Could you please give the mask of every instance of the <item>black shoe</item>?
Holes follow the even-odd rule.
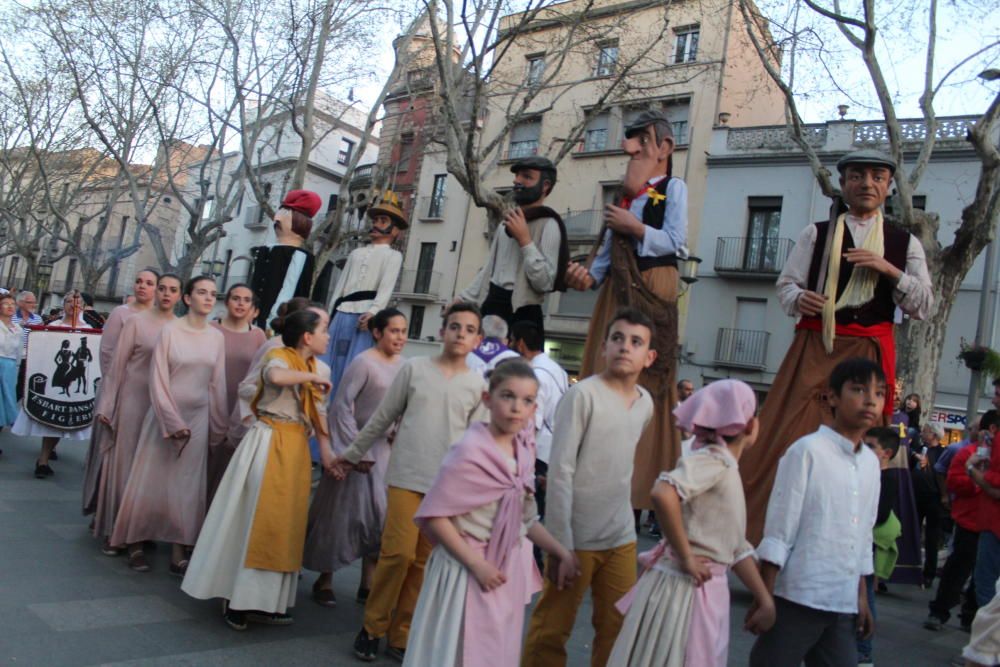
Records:
[[[363,627],[354,640],[353,649],[354,655],[359,659],[366,662],[371,662],[376,659],[380,642],[380,638],[376,637],[371,637]]]
[[[888,593],[889,591],[887,584],[883,581],[879,581],[877,585],[877,593],[884,594]]]
[[[932,589],[933,585],[933,577],[924,577],[922,583],[922,588],[928,590]]]
[[[257,611],[246,611],[246,619],[251,622],[268,625],[276,625],[283,626],[292,624],[293,620],[292,616],[286,613],[272,613]]]
[[[940,631],[945,622],[941,619],[932,613],[927,618],[923,624],[923,628],[934,631]]]
[[[247,619],[246,611],[232,610],[227,608],[224,615],[224,619],[227,625],[233,629],[239,631],[244,631],[248,628]]]
[[[370,590],[368,588],[360,587],[360,585],[356,593],[356,602],[361,604],[365,604],[370,594]]]
[[[59,458],[55,450],[54,450],[50,453],[49,458],[49,460],[53,461],[57,461],[60,459]]]
[[[404,661],[405,655],[405,648],[392,647],[387,645],[386,652],[385,650],[386,655],[401,663]]]
[[[34,476],[39,479],[44,479],[55,474],[52,468],[46,464],[40,464],[36,462],[36,466],[34,472]]]

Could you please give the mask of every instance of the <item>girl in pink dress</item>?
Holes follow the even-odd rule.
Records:
[[[189,313],[163,327],[153,352],[150,382],[151,407],[142,424],[132,468],[121,502],[110,541],[113,547],[128,545],[130,561],[134,565],[144,541],[161,541],[173,544],[170,572],[182,577],[187,568],[187,552],[195,543],[206,514],[208,447],[218,445],[225,437],[229,425],[226,413],[224,337],[221,333],[209,325],[208,318],[216,301],[216,286],[212,277],[200,276],[190,280],[184,290],[184,300]]]
[[[150,367],[154,349],[163,327],[175,320],[174,307],[181,296],[182,284],[177,275],[165,274],[157,282],[155,306],[153,310],[128,319],[121,330],[116,347],[102,381],[102,388],[95,412],[97,420],[109,434],[101,440],[100,459],[102,463],[99,477],[94,524],[94,535],[103,539],[102,551],[108,556],[118,555],[121,550],[110,546],[109,540],[132,466],[144,418],[150,409]],[[140,550],[130,564],[137,571],[149,570]]]
[[[530,365],[520,359],[501,362],[489,377],[489,389],[482,398],[490,413],[490,423],[474,423],[446,455],[436,479],[420,505],[414,520],[436,545],[428,560],[403,665],[449,667],[460,665],[483,667],[511,667],[519,664],[525,607],[533,594],[541,589],[541,580],[532,554],[532,541],[559,562],[550,572],[560,588],[579,573],[576,559],[538,522],[534,496],[535,445],[532,435],[538,382]]]

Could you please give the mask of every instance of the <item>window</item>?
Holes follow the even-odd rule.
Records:
[[[778,257],[780,218],[782,201],[782,197],[750,197],[748,201],[749,214],[748,233],[744,251],[743,266],[745,270],[773,272],[778,270],[780,261],[784,259]]]
[[[541,122],[539,118],[519,123],[512,128],[509,148],[507,157],[512,160],[535,155],[538,151]]]
[[[69,290],[73,288],[75,280],[75,275],[76,273],[78,260],[75,258],[69,258],[65,280],[65,290]]]
[[[581,152],[592,152],[608,150],[609,146],[609,130],[610,113],[606,112],[596,116],[589,121],[584,131],[583,142]]]
[[[615,40],[598,46],[598,54],[596,68],[595,66],[594,76],[599,77],[611,76],[614,72],[618,60],[619,52],[618,42]]]
[[[544,57],[540,55],[527,56],[527,64],[526,85],[531,86],[537,86],[541,83],[545,67]]]
[[[21,257],[15,256],[11,260],[6,282],[8,290],[14,291],[16,283],[16,278]]]
[[[263,201],[270,201],[272,186],[271,182],[264,182],[261,186]],[[263,205],[257,207],[257,217],[256,224],[260,225],[264,224],[264,215],[265,211]]]
[[[448,174],[439,174],[434,176],[434,182],[427,213],[428,218],[439,218],[443,217],[444,206],[445,202],[445,191]]]
[[[327,213],[333,211],[337,208],[338,200],[338,194],[330,194],[328,202]]]
[[[414,293],[419,294],[428,294],[430,291],[433,268],[436,252],[437,243],[421,243],[418,265],[414,281]]]
[[[340,143],[340,147],[338,155],[338,164],[343,165],[348,165],[351,159],[355,144],[354,142],[342,137]]]
[[[898,195],[893,195],[886,199],[884,206],[884,211],[885,215],[894,217],[901,214],[901,210],[897,212],[895,203],[898,201]],[[926,195],[914,195],[912,197],[912,204],[914,209],[925,211],[926,209]]]
[[[409,168],[413,153],[414,137],[413,133],[407,133],[400,136],[399,155],[397,165],[397,172],[406,172]]]
[[[118,282],[120,276],[121,260],[116,258],[111,267],[108,285],[108,291],[109,295],[117,295],[115,288]],[[121,248],[124,244],[129,220],[129,216],[123,216],[117,240],[117,245],[114,247]],[[209,204],[215,200],[210,199],[205,208],[209,209]]]
[[[422,331],[425,306],[412,305],[411,308],[411,313],[408,331],[408,338],[414,340],[420,340]]]
[[[676,32],[676,40],[674,62],[678,64],[689,62],[694,62],[697,58],[697,52],[699,37],[699,26],[695,25],[677,29]]]

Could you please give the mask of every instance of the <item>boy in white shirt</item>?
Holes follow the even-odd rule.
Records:
[[[864,576],[873,573],[871,536],[877,513],[880,471],[877,457],[862,442],[867,430],[880,422],[887,389],[882,367],[871,360],[856,358],[839,363],[831,373],[829,402],[833,412],[833,423],[797,440],[781,458],[768,506],[763,540],[757,550],[764,582],[774,596],[777,613],[776,625],[758,638],[751,652],[750,667],[796,667],[801,664],[846,667],[857,667],[856,637],[869,638],[875,627],[867,602]]]

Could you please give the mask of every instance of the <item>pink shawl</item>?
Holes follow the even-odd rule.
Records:
[[[507,461],[484,424],[480,422],[471,425],[462,437],[448,452],[434,482],[419,507],[414,520],[422,530],[428,518],[459,516],[494,501],[499,502],[489,541],[485,544],[466,535],[466,541],[507,576],[507,582],[487,594],[470,574],[468,578],[463,624],[463,664],[482,667],[517,664],[521,648],[521,634],[525,606],[541,587],[541,579],[533,559],[530,543],[520,539],[525,491],[534,492],[535,445],[532,430],[527,429],[515,437],[514,446],[517,463],[517,474],[511,474]]]

